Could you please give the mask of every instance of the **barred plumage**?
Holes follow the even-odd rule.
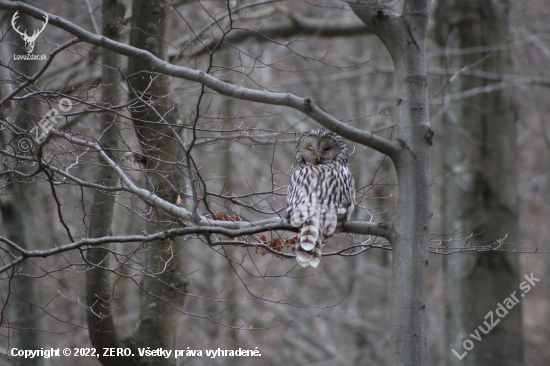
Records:
[[[341,137],[334,132],[324,129],[317,129],[303,134],[299,140],[296,148],[295,157],[296,167],[291,177],[290,187],[287,194],[287,204],[288,218],[292,226],[301,228],[296,246],[296,255],[298,263],[304,267],[308,266],[317,267],[320,261],[322,247],[328,238],[334,234],[341,232],[345,221],[348,220],[355,203],[354,180],[347,165],[349,156],[346,145]]]

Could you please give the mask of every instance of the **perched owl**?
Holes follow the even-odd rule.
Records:
[[[291,177],[290,187],[287,194],[287,203],[288,219],[291,225],[300,229],[296,246],[296,257],[299,264],[304,267],[308,266],[317,267],[320,262],[321,254],[321,249],[327,239],[335,233],[341,232],[345,221],[349,219],[355,203],[354,179],[347,165],[349,156],[346,145],[341,137],[335,133],[325,129],[317,129],[303,134],[299,140],[295,152],[296,167]]]

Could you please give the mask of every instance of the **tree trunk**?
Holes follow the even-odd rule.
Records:
[[[519,243],[516,156],[516,109],[508,88],[456,101],[451,105],[442,126],[442,176],[446,176],[442,188],[442,211],[444,231],[455,240],[454,248],[465,246],[462,238],[473,232],[475,235],[468,239],[468,246],[486,246],[501,239],[508,243]],[[446,354],[447,365],[502,365],[523,365],[521,303],[516,304],[502,320],[496,311],[498,304],[515,292],[519,296],[519,254],[494,251],[453,254],[444,258]],[[486,46],[497,47],[509,38],[507,3],[498,1],[479,0],[473,1],[439,0],[437,12],[437,26],[438,40],[441,46],[455,49]],[[505,74],[510,72],[512,65],[510,52],[496,51],[475,67],[484,71]],[[487,85],[485,80],[461,77],[448,86],[447,91],[457,92]],[[482,60],[483,54],[466,54],[452,59],[448,66],[459,69]],[[500,321],[488,334],[484,334],[491,326],[490,318],[484,318],[493,311],[494,322]],[[477,331],[483,340],[478,341],[469,337]]]
[[[113,348],[122,348],[114,323],[114,318],[111,313],[111,305],[113,288],[109,277],[110,254],[101,247],[110,248],[107,244],[88,250],[86,256],[88,263],[99,265],[86,271],[86,292],[87,304],[92,308],[87,314],[87,318],[90,340],[94,348],[101,350],[108,347]],[[119,89],[121,81],[120,69],[122,65],[120,55],[103,48],[102,53],[102,93],[103,107],[107,108],[119,104],[121,100]],[[112,194],[96,191],[94,195],[89,224],[89,237],[96,238],[112,235],[112,226],[115,198]],[[120,41],[120,33],[125,11],[125,7],[120,0],[103,0],[102,10],[103,22],[103,35],[116,41]],[[103,113],[100,120],[101,126],[99,141],[109,156],[116,161],[120,161],[114,154],[117,148],[120,130],[120,125],[116,113]],[[102,179],[103,185],[111,187],[116,186],[118,181],[116,172],[106,164],[99,168],[98,176]],[[104,366],[111,365],[124,365],[129,364],[129,357],[103,357],[103,352],[99,352],[99,360]]]
[[[228,313],[227,324],[234,326],[238,326],[237,322],[240,308],[237,298],[238,297],[236,289],[238,285],[235,273],[229,261],[223,258],[223,262],[219,269],[221,274],[223,274],[223,283],[226,288],[227,298],[232,301],[226,305]],[[232,195],[236,194],[232,179],[236,176],[233,173],[237,168],[234,163],[235,156],[232,152],[232,141],[228,140],[223,142],[221,165],[220,170],[221,176],[225,177],[223,184],[223,194]],[[224,98],[220,110],[222,117],[227,118],[226,123],[229,125],[236,123],[233,117],[235,115],[234,106],[234,100],[230,98]],[[239,349],[239,330],[230,328],[223,331],[226,341],[229,349]],[[232,65],[232,60],[231,55],[226,51],[222,56],[226,65]],[[226,365],[239,365],[239,360],[232,360]],[[225,252],[229,253],[227,248]]]
[[[12,323],[15,333],[15,341],[14,345],[21,349],[40,349],[40,315],[38,289],[35,285],[36,281],[28,276],[37,275],[35,264],[27,262],[18,266],[13,274],[14,278],[11,282],[10,291],[21,297],[11,295],[10,304],[6,309],[11,307],[15,310],[9,316],[5,309],[2,315],[2,324]],[[0,196],[0,208],[6,237],[23,248],[37,250],[33,228],[33,214],[34,210],[32,206],[34,189],[29,187],[25,179],[10,173],[4,195]],[[26,98],[16,103],[14,125],[24,131],[30,130],[39,119],[40,103],[37,98]],[[14,60],[12,64],[15,70],[27,75],[33,75],[38,69],[37,61]],[[38,357],[15,360],[14,364],[26,366],[43,364],[43,359]],[[17,54],[25,54],[24,43],[21,37],[17,36],[13,52]],[[30,22],[30,17],[24,16],[17,20],[22,29],[32,29],[34,23]],[[12,165],[4,159],[3,164],[8,168],[31,172],[30,168],[23,164]],[[17,153],[31,153],[21,150],[19,143],[20,139],[16,138],[11,144]],[[0,131],[2,145],[7,144],[9,140],[8,130]],[[18,96],[24,95],[26,91],[21,91]],[[12,73],[13,77],[19,78],[16,74]]]
[[[173,107],[169,78],[151,73],[149,68],[142,62],[136,59],[129,59],[128,65],[130,90],[134,92],[133,97],[139,97],[146,101],[152,101],[149,105],[142,103],[137,107],[132,109],[132,116],[139,140],[144,153],[143,159],[148,190],[175,204],[178,196],[177,189],[182,188],[183,179],[178,166],[169,162],[174,161],[182,161],[182,152],[168,123],[174,126],[178,123],[176,111],[167,111]],[[162,271],[171,255],[171,242],[168,239],[147,243],[146,261],[151,270],[142,280],[141,302],[138,328],[133,338],[135,345],[142,347],[176,349],[175,338],[179,313],[174,309],[175,305],[181,304],[186,283],[183,278],[176,273],[177,265],[173,260],[160,275],[153,274]],[[166,59],[166,44],[165,40],[167,20],[167,3],[162,0],[134,0],[132,10],[132,30],[130,34],[130,44],[135,47],[147,50],[160,59]],[[165,213],[153,207],[145,229],[149,234],[169,229],[169,225],[163,223],[171,221]],[[150,357],[150,364],[175,365],[174,357],[168,360]],[[159,116],[163,116],[163,122]]]
[[[424,365],[426,337],[425,330],[425,307],[428,255],[428,246],[431,211],[431,191],[430,148],[433,132],[429,125],[427,89],[427,74],[425,53],[428,19],[428,2],[423,0],[406,0],[404,6],[402,16],[396,16],[377,1],[365,0],[350,4],[351,8],[360,18],[381,40],[389,50],[395,69],[395,75],[397,114],[397,139],[398,149],[391,157],[396,169],[398,185],[397,213],[392,226],[391,242],[393,247],[393,256],[391,300],[391,331],[392,365]]]

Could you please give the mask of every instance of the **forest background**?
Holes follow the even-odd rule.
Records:
[[[359,202],[346,232],[329,240],[319,269],[299,269],[293,257],[294,231],[271,220],[285,216],[286,190],[294,162],[294,146],[301,132],[321,127],[318,109],[344,124],[393,142],[401,141],[395,68],[388,47],[349,3],[332,1],[63,1],[28,1],[32,7],[51,14],[31,53],[15,29],[41,30],[44,17],[25,15],[24,3],[0,1],[0,109],[2,166],[0,172],[1,321],[0,364],[48,365],[52,359],[19,360],[10,355],[10,349],[117,347],[134,349],[145,346],[187,350],[257,348],[263,356],[258,359],[187,357],[165,361],[177,365],[280,364],[320,365],[397,364],[392,282],[397,277],[390,235],[385,231],[397,217],[398,179],[384,143],[379,149],[347,139]],[[539,1],[469,1],[437,0],[421,9],[429,18],[425,46],[431,153],[431,193],[427,278],[420,291],[425,291],[425,319],[410,316],[425,325],[425,363],[431,365],[542,365],[550,362],[550,267],[548,260],[550,229],[550,135],[548,118],[550,39],[550,4]],[[148,51],[171,64],[203,72],[224,83],[268,93],[289,93],[304,99],[304,110],[318,114],[312,117],[300,110],[242,98],[234,91],[215,90],[197,82],[152,69],[143,58],[133,58],[70,33],[66,21],[88,32]],[[470,337],[514,290],[519,295],[526,275],[540,279],[512,310],[479,341]],[[221,222],[224,230],[234,230],[241,223],[265,220],[261,231],[201,231],[201,218]],[[79,365],[161,362],[152,358],[78,358]],[[406,17],[410,1],[379,1],[384,16]],[[186,210],[188,217],[155,204],[150,193]],[[48,138],[38,139],[36,125],[50,125]],[[17,55],[47,55],[47,60],[21,60]],[[75,364],[74,357],[60,357],[54,364]],[[16,22],[10,5],[21,6]],[[117,240],[92,241],[116,235]]]

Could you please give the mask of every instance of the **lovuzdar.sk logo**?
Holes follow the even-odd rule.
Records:
[[[49,18],[47,14],[44,14],[44,19],[42,27],[40,30],[35,29],[30,37],[27,33],[27,29],[22,32],[19,30],[19,26],[16,23],[19,17],[18,11],[16,11],[12,18],[11,24],[13,28],[22,38],[25,44],[25,48],[27,55],[14,55],[14,60],[46,60],[46,55],[33,55],[32,53],[34,49],[35,43],[39,36],[43,31],[48,23]]]

